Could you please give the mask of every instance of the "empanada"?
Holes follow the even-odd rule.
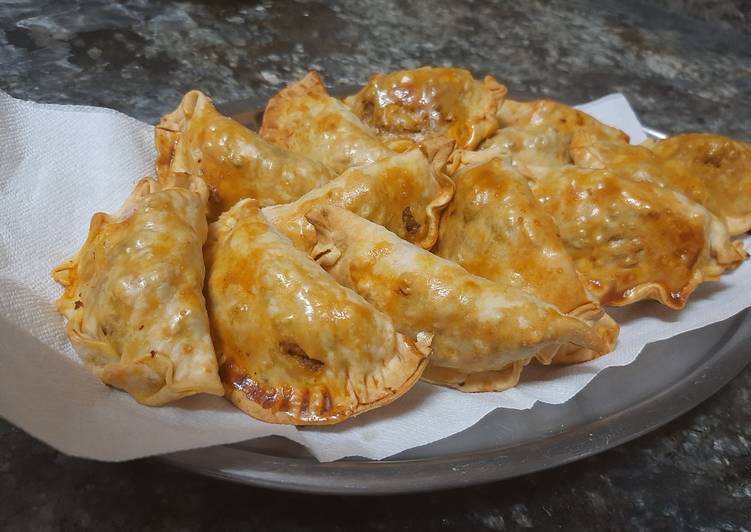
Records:
[[[710,200],[705,206],[725,219],[731,235],[738,235],[751,230],[751,143],[737,141],[718,135],[694,133],[674,136],[663,140],[649,140],[646,144],[652,151],[664,160],[685,163],[688,172],[700,178],[706,187]]]
[[[196,393],[223,394],[203,296],[204,267],[202,248],[207,235],[205,197],[185,188],[156,189],[156,183],[145,178],[136,187],[119,212],[113,216],[97,212],[92,219],[88,237],[77,256],[57,267],[52,276],[66,288],[57,303],[58,309],[68,320],[66,331],[74,347],[86,365],[106,383],[125,390],[140,402],[149,405],[160,405]]]
[[[373,132],[354,115],[344,103],[328,94],[318,74],[312,70],[301,80],[288,86],[270,99],[264,113],[260,133],[263,138],[279,146],[322,163],[339,174],[348,168],[371,163],[393,154],[392,150],[383,144]]]
[[[156,127],[155,136],[157,151],[156,170],[160,180],[174,172],[187,172],[204,178],[212,190],[209,206],[209,219],[213,220],[240,199],[251,197],[266,205],[290,202],[335,177],[334,172],[320,163],[282,149],[268,142],[239,123],[217,112],[210,99],[198,91],[190,91],[183,98],[176,110],[164,116]]]
[[[429,380],[442,382],[466,391],[498,390],[499,382],[505,383],[509,364],[526,360],[544,351],[553,351],[568,343],[601,352],[608,348],[587,323],[576,318],[562,315],[556,308],[519,289],[500,285],[469,273],[460,266],[405,241],[382,227],[341,208],[323,204],[313,208],[306,216],[316,228],[319,240],[311,255],[340,283],[353,289],[393,319],[398,330],[411,336],[423,332],[433,333],[431,365],[426,374]],[[494,377],[504,374],[501,382]],[[479,382],[470,375],[481,376]]]
[[[629,138],[627,134],[619,129],[607,126],[590,115],[565,104],[551,100],[538,100],[523,102],[506,99],[497,116],[500,122],[500,127],[518,127],[524,129],[541,128],[552,129],[565,140],[570,140],[571,135],[576,132],[585,131],[601,140],[608,140],[628,142]]]
[[[435,244],[438,234],[438,225],[441,211],[453,197],[453,182],[443,173],[443,167],[454,143],[450,142],[437,149],[430,162],[418,147],[401,154],[396,154],[369,165],[351,168],[334,180],[308,193],[293,203],[265,208],[263,213],[276,228],[291,239],[299,249],[308,252],[316,242],[316,231],[304,216],[314,206],[320,204],[330,204],[345,208],[385,227],[407,240],[427,249]]]
[[[489,75],[481,81],[474,79],[471,73],[463,69],[422,67],[414,70],[404,70],[371,76],[366,86],[357,93],[345,99],[345,103],[365,122],[388,138],[408,138],[419,142],[429,136],[447,136],[456,141],[457,148],[474,149],[485,139],[492,135],[498,127],[497,113],[504,101],[508,89]]]
[[[569,166],[551,172],[546,176],[530,182],[531,189],[546,211],[555,219],[565,245],[585,283],[585,287],[604,304],[620,306],[644,299],[654,299],[671,308],[678,309],[685,305],[689,296],[701,282],[718,279],[721,273],[738,266],[746,256],[741,242],[730,242],[725,224],[706,209],[678,192],[649,183],[621,178],[609,171],[586,169]]]
[[[480,152],[487,150],[509,162],[518,170],[524,174],[533,176],[546,173],[548,168],[570,164],[572,160],[569,150],[574,132],[585,132],[593,138],[628,144],[628,137],[624,132],[601,123],[586,113],[561,103],[550,100],[540,100],[525,102],[506,100],[498,113],[500,128],[495,135],[482,144]],[[472,157],[471,153],[464,157]]]
[[[505,166],[500,159],[494,158],[486,162],[466,168],[455,175],[456,189],[455,197],[441,218],[439,241],[433,251],[438,255],[457,263],[469,272],[500,284],[526,290],[541,300],[554,305],[563,312],[592,322],[610,351],[618,334],[618,326],[609,316],[604,315],[598,304],[592,302],[579,278],[573,262],[560,238],[555,222],[543,209],[531,192],[524,176]],[[567,349],[561,352],[558,362],[583,361],[601,353],[580,348],[575,350]]]
[[[587,134],[576,134],[573,139],[571,152],[574,163],[582,168],[605,169],[622,178],[648,182],[679,191],[691,200],[704,206],[715,214],[721,217],[722,205],[714,200],[701,175],[691,171],[683,159],[671,160],[663,159],[644,146],[593,140]]]
[[[562,135],[552,128],[538,127],[525,128],[521,127],[506,127],[498,130],[496,134],[483,143],[480,150],[461,153],[462,165],[470,165],[486,160],[491,156],[498,157],[518,171],[528,176],[534,176],[540,173],[545,173],[549,168],[563,166],[571,163],[571,156],[569,152],[570,136]]]
[[[402,395],[419,379],[427,362],[429,335],[416,333],[419,343],[396,332],[392,321],[352,291],[339,285],[305,254],[295,249],[289,241],[269,226],[254,200],[242,200],[211,225],[205,254],[207,267],[207,298],[213,336],[220,363],[220,372],[229,400],[249,415],[268,422],[304,425],[337,423],[347,418],[388,403]]]

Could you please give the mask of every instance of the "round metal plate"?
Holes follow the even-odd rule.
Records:
[[[204,475],[249,484],[279,489],[316,493],[347,494],[379,494],[438,490],[500,480],[549,468],[584,458],[631,440],[668,422],[695,406],[716,392],[745,367],[751,358],[751,313],[744,312],[728,320],[647,346],[634,363],[624,367],[606,369],[572,400],[560,405],[538,404],[526,411],[498,409],[467,430],[440,441],[404,452],[384,460],[348,459],[321,464],[302,447],[278,436],[235,444],[181,452],[160,457],[171,463]],[[257,102],[245,101],[221,106],[221,110],[255,129],[261,116]]]
[[[426,446],[409,450],[385,460],[352,459],[320,464],[302,448],[281,438],[267,438],[238,444],[180,452],[165,457],[169,462],[205,475],[260,486],[313,493],[374,494],[425,491],[464,486],[508,478],[549,468],[596,454],[642,435],[668,422],[697,405],[720,389],[750,361],[751,313],[745,312],[734,318],[648,346],[632,365],[605,370],[574,398],[561,405],[538,404],[528,411],[498,409],[466,431]]]

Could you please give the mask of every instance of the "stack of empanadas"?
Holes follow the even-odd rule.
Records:
[[[67,333],[84,362],[107,383],[125,390],[143,404],[159,405],[196,393],[223,394],[247,414],[270,423],[332,424],[397,399],[420,379],[470,392],[503,390],[516,384],[527,364],[577,363],[603,355],[615,348],[619,326],[603,309],[652,298],[673,309],[683,308],[698,285],[738,266],[747,257],[741,242],[730,239],[751,229],[751,145],[714,135],[689,134],[632,146],[626,134],[564,104],[552,101],[519,102],[506,99],[506,88],[490,76],[478,81],[465,69],[427,67],[373,76],[359,92],[342,100],[330,95],[315,71],[270,98],[258,133],[219,113],[206,95],[193,90],[156,126],[156,179],[144,178],[116,215],[95,214],[87,241],[76,256],[52,272],[66,290],[57,305],[68,320]]]

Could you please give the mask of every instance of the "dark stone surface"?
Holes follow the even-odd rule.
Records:
[[[696,19],[715,22],[719,26],[730,27],[751,35],[751,3],[747,0],[655,0],[654,3]]]
[[[511,530],[530,528],[545,530],[664,530],[747,531],[751,520],[751,368],[747,369],[714,397],[686,415],[647,436],[597,456],[553,470],[493,484],[436,493],[365,498],[301,495],[247,487],[195,476],[150,459],[114,465],[66,457],[0,421],[0,529],[5,531],[50,529],[143,530],[318,530],[327,532],[339,530]]]
[[[616,90],[626,93],[646,123],[668,130],[709,130],[750,139],[749,121],[737,118],[751,116],[751,36],[724,22],[725,12],[711,6],[723,5],[731,11],[735,2],[708,1],[672,0],[663,2],[696,16],[702,12],[719,20],[711,23],[641,4],[614,1],[450,2],[395,2],[359,0],[338,4],[315,2],[294,3],[192,2],[129,0],[124,2],[52,0],[33,2],[15,2],[0,4],[0,87],[16,96],[41,101],[90,104],[116,108],[143,120],[153,121],[177,103],[179,96],[190,88],[201,88],[219,101],[269,95],[310,68],[320,69],[330,84],[350,85],[365,82],[369,73],[425,64],[466,66],[477,74],[492,73],[514,90],[545,94],[578,103]],[[739,27],[747,28],[751,23],[740,18]]]
[[[545,94],[576,103],[617,90],[629,96],[645,123],[670,131],[709,130],[751,140],[751,36],[748,3],[740,0],[663,0],[658,8],[642,3],[607,1],[458,2],[452,1],[305,3],[182,2],[133,0],[118,3],[83,1],[2,2],[0,11],[0,87],[16,96],[46,102],[93,104],[115,108],[149,122],[174,106],[184,90],[200,87],[219,101],[266,96],[311,68],[320,69],[331,85],[363,83],[370,72],[427,64],[467,66],[477,74],[492,73],[516,91]],[[249,528],[275,530],[436,530],[441,529],[508,530],[517,528],[622,530],[626,529],[745,530],[751,528],[751,368],[747,370],[714,398],[655,433],[596,457],[555,470],[495,484],[435,494],[357,499],[296,495],[243,487],[197,477],[149,460],[120,464],[105,464],[66,457],[0,421],[0,530],[62,529],[201,530]]]

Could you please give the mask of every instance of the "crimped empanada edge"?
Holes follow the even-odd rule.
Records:
[[[164,179],[172,172],[185,172],[184,165],[175,164],[183,132],[187,123],[193,115],[201,98],[209,99],[203,93],[197,90],[191,90],[184,95],[175,110],[163,116],[155,127],[154,136],[156,150],[155,171],[158,179]]]
[[[121,388],[130,394],[140,403],[150,406],[159,406],[195,393],[205,393],[222,396],[221,388],[213,389],[188,381],[176,385],[171,381],[175,363],[168,357],[160,353],[146,353],[139,359],[128,362],[117,362],[99,366],[89,363],[90,357],[85,357],[84,352],[114,354],[110,344],[84,333],[82,329],[84,305],[78,298],[79,278],[77,274],[79,259],[94,242],[102,229],[107,225],[121,222],[129,216],[136,201],[146,195],[160,190],[158,183],[148,176],[138,181],[120,209],[113,215],[101,212],[95,213],[92,217],[87,237],[77,254],[55,267],[51,273],[52,278],[66,289],[56,302],[57,310],[68,320],[65,328],[68,338],[86,366],[105,383]],[[162,375],[165,384],[156,393],[146,396],[133,394],[132,390],[115,385],[110,376],[158,357],[169,364],[169,374]],[[200,191],[192,191],[202,197]]]
[[[402,396],[413,387],[422,376],[428,364],[429,356],[425,351],[426,346],[420,342],[416,342],[404,335],[397,333],[396,338],[398,349],[394,356],[404,360],[408,358],[417,358],[416,363],[404,380],[394,389],[384,389],[383,394],[375,400],[368,402],[359,402],[351,408],[335,416],[326,417],[325,413],[310,412],[310,417],[306,419],[301,417],[302,413],[282,410],[273,411],[248,397],[239,386],[222,378],[222,382],[225,389],[225,397],[235,406],[253,418],[269,423],[302,426],[317,426],[334,425],[390,403]]]
[[[739,236],[751,231],[751,214],[744,216],[725,216],[724,219],[728,229],[730,236]]]
[[[283,132],[284,128],[280,127],[280,116],[283,115],[290,100],[316,94],[321,96],[328,93],[318,72],[311,69],[302,79],[287,86],[269,99],[263,114],[263,120],[258,132],[260,136],[271,143],[284,148],[288,148],[289,142],[289,134]]]
[[[528,365],[532,359],[528,358],[509,363],[503,369],[472,373],[464,372],[458,369],[433,366],[429,365],[423,376],[423,380],[429,383],[453,388],[463,392],[499,392],[512,388],[518,384],[524,367]]]
[[[440,187],[440,192],[426,207],[426,214],[428,221],[428,231],[423,240],[418,243],[423,249],[431,249],[436,244],[439,234],[441,216],[443,212],[453,199],[456,188],[453,179],[448,175],[446,167],[454,149],[455,141],[445,138],[436,138],[424,142],[420,146],[430,162],[431,173]]]
[[[613,351],[620,331],[618,323],[597,304],[593,303],[584,305],[568,314],[590,323],[595,332],[603,341],[605,349],[599,351],[570,344],[563,345],[550,356],[544,357],[536,357],[537,361],[543,364],[565,365],[589,361]]]

